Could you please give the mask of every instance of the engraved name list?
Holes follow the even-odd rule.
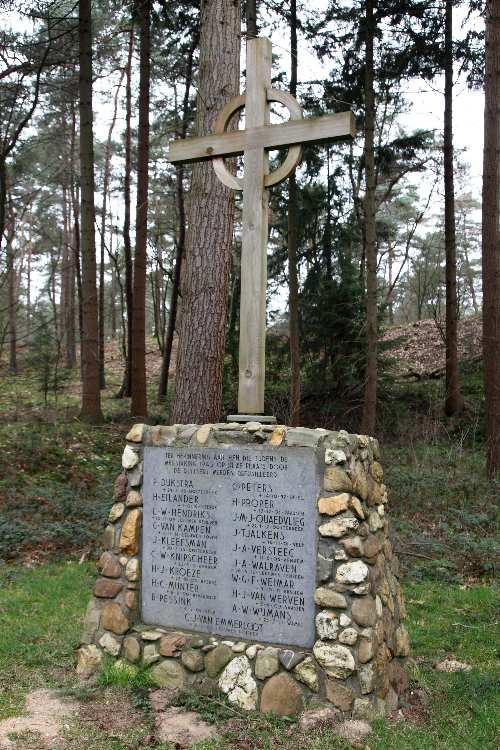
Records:
[[[146,447],[144,453],[144,502],[142,604],[143,620],[148,623],[217,634],[234,638],[308,647],[314,643],[314,603],[316,544],[317,461],[313,450],[305,448],[286,450],[253,447],[211,448],[166,448]]]

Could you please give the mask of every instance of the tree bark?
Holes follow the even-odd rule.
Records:
[[[126,75],[126,118],[124,142],[125,150],[124,189],[124,215],[123,232],[125,276],[125,294],[127,330],[124,376],[120,390],[117,396],[121,398],[131,396],[131,380],[132,376],[131,363],[132,333],[133,298],[133,274],[130,232],[131,197],[131,134],[132,102],[132,59],[134,39],[133,27],[130,29]]]
[[[131,398],[131,416],[147,417],[146,362],[145,336],[146,332],[146,312],[145,308],[146,296],[147,233],[149,166],[149,109],[150,87],[150,57],[151,47],[150,30],[151,0],[142,0],[139,6],[140,40],[139,120],[138,127],[138,168],[136,222],[136,241],[134,261],[133,284],[132,338],[131,361],[132,383]]]
[[[12,227],[7,231],[6,244],[6,253],[8,286],[8,310],[9,332],[9,371],[11,375],[18,375],[17,352],[17,313],[16,276],[14,259],[15,258],[13,242],[15,234],[14,225],[14,216],[11,217]]]
[[[256,0],[246,0],[246,34],[247,38],[254,38],[258,36],[257,17]]]
[[[229,278],[233,237],[234,203],[232,191],[220,183],[210,163],[199,163],[194,166],[190,197],[188,229],[186,241],[186,262],[185,285],[183,292],[183,310],[179,340],[175,398],[171,418],[173,422],[215,422],[219,420],[221,403]],[[199,136],[212,132],[215,119],[222,108],[239,90],[240,20],[240,4],[231,0],[214,0],[201,5],[200,61],[196,127]]]
[[[365,170],[364,231],[366,270],[366,320],[367,354],[363,410],[361,431],[371,436],[375,433],[377,404],[377,367],[378,345],[377,296],[377,248],[376,225],[375,192],[376,181],[374,155],[375,100],[374,87],[374,43],[375,31],[374,4],[373,0],[366,0],[365,24],[365,107],[364,152]]]
[[[289,335],[291,380],[290,387],[290,426],[298,426],[300,422],[300,355],[299,332],[299,292],[297,252],[298,248],[298,207],[296,178],[295,172],[289,177],[288,196],[288,266],[289,288]],[[290,93],[295,98],[297,94],[297,13],[296,0],[290,0],[290,28],[291,62]]]
[[[446,385],[445,412],[449,417],[459,412],[462,407],[459,378],[458,341],[457,265],[456,252],[456,240],[453,147],[453,52],[452,19],[453,0],[446,0],[445,13],[445,71],[444,142],[443,146],[444,160],[445,221],[446,285]]]
[[[73,252],[74,277],[76,277],[76,288],[78,300],[78,327],[80,342],[80,350],[83,336],[82,282],[80,255],[80,226],[79,203],[79,191],[76,183],[75,164],[76,132],[76,113],[72,104],[72,120],[71,143],[70,170],[71,201],[73,212],[73,242],[72,246]],[[74,330],[74,312],[73,315],[73,340],[75,339]],[[75,364],[76,362],[76,341],[75,344]],[[82,352],[80,351],[80,366]]]
[[[170,308],[168,324],[163,350],[162,364],[158,389],[158,401],[161,402],[167,395],[168,382],[174,333],[176,327],[179,296],[181,281],[181,269],[185,253],[186,233],[186,219],[184,185],[184,165],[180,164],[176,166],[176,190],[178,217],[178,233],[176,251],[175,264],[172,283]],[[183,101],[181,126],[179,134],[179,138],[185,138],[187,133],[190,92],[192,83],[194,52],[198,44],[199,34],[195,33],[189,52],[186,70],[186,77]]]
[[[499,374],[500,352],[500,106],[500,0],[487,0],[486,7],[485,99],[484,128],[484,153],[482,209],[483,307],[483,342],[486,409],[486,433],[487,471],[490,478],[496,477],[500,472],[500,379]]]
[[[118,99],[124,75],[123,70],[115,93],[113,114],[108,133],[105,150],[105,154],[103,174],[103,192],[101,221],[100,244],[99,290],[99,355],[100,389],[106,388],[105,377],[105,291],[105,246],[107,210],[107,200],[109,188],[110,169],[112,150],[112,136],[117,117]]]
[[[80,418],[89,421],[100,421],[102,417],[100,401],[99,373],[98,326],[98,314],[96,280],[96,262],[94,226],[95,220],[94,189],[93,111],[92,106],[92,61],[91,0],[79,0],[79,61],[80,65],[79,82],[80,135],[81,191],[81,246],[82,268],[82,316],[83,320],[82,355],[82,403]]]

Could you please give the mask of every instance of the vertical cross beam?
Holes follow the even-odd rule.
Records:
[[[264,186],[264,178],[268,171],[268,156],[262,146],[244,148],[244,171],[242,235],[241,274],[238,413],[243,414],[261,414],[264,410],[266,307],[267,270],[268,194]],[[262,37],[247,40],[246,81],[246,100],[245,105],[246,129],[267,125],[269,121],[269,107],[267,101],[267,90],[271,84],[272,48],[270,40]]]

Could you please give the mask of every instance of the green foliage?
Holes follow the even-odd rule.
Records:
[[[37,327],[29,342],[29,354],[27,363],[34,375],[35,381],[39,390],[43,395],[45,405],[47,405],[49,392],[54,396],[56,403],[60,392],[68,382],[72,374],[70,370],[62,367],[62,356],[60,343],[54,334],[51,324],[42,311],[37,314]]]

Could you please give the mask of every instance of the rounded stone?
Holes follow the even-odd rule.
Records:
[[[205,667],[208,677],[215,678],[233,658],[231,647],[221,644],[205,655]]]
[[[353,489],[351,481],[345,471],[336,467],[329,466],[325,469],[324,482],[324,486],[327,491],[345,492],[350,493]]]
[[[368,568],[366,564],[360,560],[351,561],[338,566],[336,573],[336,581],[346,585],[363,583],[368,576]]]
[[[92,597],[89,602],[86,610],[80,642],[82,644],[90,644],[93,642],[95,634],[99,626],[101,610],[94,598]]]
[[[363,520],[365,519],[365,514],[363,509],[362,504],[358,498],[354,496],[350,496],[349,506],[360,519]]]
[[[149,642],[144,646],[143,655],[143,659],[142,659],[144,666],[148,666],[156,662],[160,659],[160,655],[156,643]]]
[[[359,536],[354,536],[342,540],[341,543],[343,546],[345,551],[349,556],[354,557],[361,557],[363,554],[363,542]]]
[[[204,667],[204,662],[203,653],[196,649],[187,649],[181,653],[181,659],[182,663],[190,672],[198,672],[203,671]]]
[[[140,423],[136,423],[138,424],[134,424],[126,436],[126,440],[132,442],[138,443],[142,442],[145,425]]]
[[[326,696],[328,701],[341,710],[346,712],[351,710],[354,698],[353,692],[351,688],[333,679],[326,679],[325,684]]]
[[[374,626],[377,619],[375,600],[369,596],[365,596],[353,601],[351,613],[356,623],[364,627]]]
[[[346,599],[342,594],[337,592],[328,586],[317,588],[314,596],[315,602],[318,606],[338,608],[347,608],[347,603]]]
[[[365,663],[369,661],[374,657],[376,650],[376,643],[375,630],[368,628],[362,632],[360,642],[358,648],[358,659],[361,663]]]
[[[111,508],[108,519],[110,523],[114,523],[119,520],[122,516],[125,510],[125,505],[122,501],[114,504]]]
[[[101,556],[97,564],[97,568],[103,576],[110,578],[119,578],[122,572],[122,568],[116,556],[106,550]]]
[[[375,672],[373,662],[365,664],[361,665],[358,670],[358,678],[362,695],[363,694],[367,694],[372,692],[374,688],[375,678]]]
[[[304,657],[304,653],[295,651],[291,649],[285,649],[279,652],[279,658],[280,662],[285,669],[290,670],[294,668]],[[248,656],[248,650],[247,653]]]
[[[303,707],[303,702],[301,690],[297,684],[290,675],[283,673],[271,677],[264,685],[261,696],[260,710],[265,713],[273,713],[280,716],[291,716],[299,714]]]
[[[257,653],[255,664],[255,676],[259,679],[263,680],[271,676],[277,672],[279,668],[279,653],[277,648],[271,647],[266,647]]]
[[[318,674],[317,671],[316,666],[312,657],[307,657],[297,665],[293,671],[294,677],[312,690],[312,691],[317,692],[319,688]]]
[[[124,469],[132,469],[138,464],[139,460],[139,456],[136,450],[127,445],[124,450],[122,456],[122,465]]]
[[[321,640],[336,640],[339,628],[339,623],[335,612],[328,610],[321,610],[316,616],[315,621],[317,634]]]
[[[95,583],[93,591],[95,596],[101,598],[113,598],[123,589],[123,584],[119,581],[107,579],[103,578],[104,579],[100,579]]]
[[[394,652],[396,656],[405,657],[409,655],[410,651],[410,647],[409,636],[405,626],[401,624],[396,630],[394,637],[395,647]]]
[[[140,642],[138,638],[131,636],[129,636],[124,639],[123,644],[123,656],[130,662],[135,663],[140,660],[141,652],[141,646]]]
[[[349,516],[344,516],[346,517],[339,516],[319,526],[319,531],[321,536],[327,537],[340,538],[350,532],[356,530],[359,526],[359,522],[356,518]]]
[[[234,704],[245,710],[252,710],[256,708],[258,695],[257,685],[253,677],[250,663],[247,656],[243,655],[234,658],[227,664],[218,681],[218,685],[221,691],[227,695],[229,701]]]
[[[140,576],[140,564],[138,558],[132,558],[127,563],[125,572],[126,578],[130,581],[137,581]]]
[[[205,445],[211,433],[212,425],[210,424],[205,424],[198,429],[196,433],[196,440],[199,445]]]
[[[113,500],[117,501],[122,500],[125,496],[128,484],[127,475],[124,473],[120,473],[116,478],[114,482]]]
[[[329,676],[341,679],[345,679],[351,675],[356,669],[355,662],[352,653],[347,647],[336,644],[329,644],[322,641],[317,641],[313,648],[313,652],[316,659],[325,670]]]
[[[353,645],[356,643],[358,636],[358,632],[353,628],[347,628],[339,634],[339,638],[340,643],[348,645]]]
[[[131,610],[135,610],[137,607],[137,593],[134,591],[127,591],[124,596],[124,600],[125,606]]]
[[[363,541],[363,551],[362,549],[363,556],[370,558],[375,558],[379,553],[383,545],[383,542],[380,536],[376,534],[371,534]]]
[[[111,655],[116,657],[119,653],[121,648],[121,641],[115,638],[109,633],[105,633],[99,640],[99,644],[105,651]]]
[[[165,659],[151,669],[151,678],[156,685],[161,688],[176,688],[180,689],[184,686],[185,680],[185,671],[182,665],[175,659]]]
[[[318,501],[318,509],[320,514],[334,516],[348,509],[350,497],[348,493],[343,493],[332,497],[320,497]]]
[[[135,508],[130,510],[124,522],[121,530],[119,547],[121,551],[129,555],[133,555],[137,554],[139,547],[139,542],[141,519],[141,511],[139,508]]]
[[[110,603],[103,608],[101,616],[101,623],[103,628],[112,632],[118,635],[122,635],[126,633],[130,626],[129,620],[123,612],[119,604],[117,603]]]
[[[135,490],[131,490],[128,494],[126,500],[126,507],[130,508],[142,506],[143,503],[141,493]]]
[[[160,641],[160,655],[167,657],[173,657],[179,652],[186,643],[186,637],[180,633],[170,633],[170,634],[163,636]]]

